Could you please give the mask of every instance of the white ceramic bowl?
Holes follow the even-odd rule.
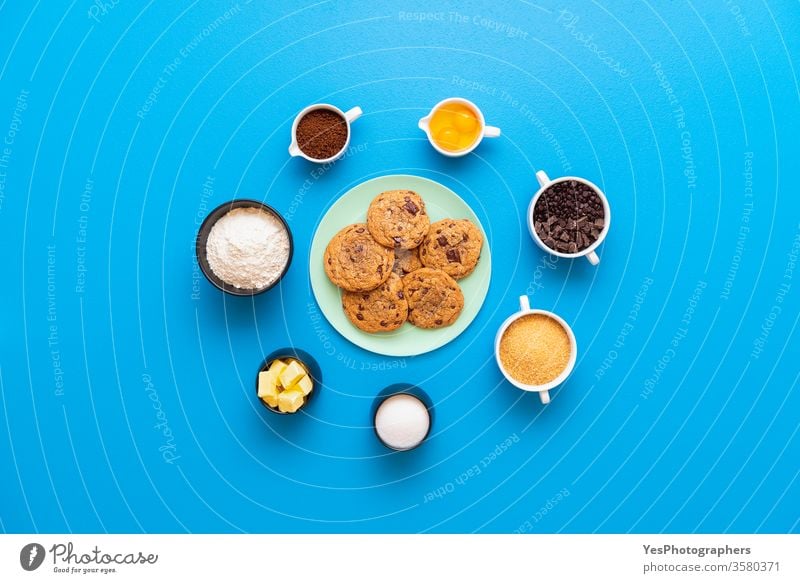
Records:
[[[321,103],[308,106],[299,112],[294,120],[291,131],[291,141],[288,151],[292,157],[301,157],[311,162],[323,164],[332,162],[340,157],[346,152],[350,142],[351,136],[351,123],[361,116],[363,112],[360,107],[356,106],[345,112],[335,106],[329,104]],[[321,159],[312,158],[304,153],[297,144],[296,132],[299,121],[308,113],[320,109],[324,109],[335,112],[344,119],[346,123],[348,132],[346,141],[341,149],[335,154],[329,158]]]
[[[544,171],[538,171],[536,175],[540,188],[533,197],[528,207],[527,222],[531,236],[538,246],[549,253],[562,258],[573,258],[585,256],[592,265],[597,265],[600,260],[595,251],[605,238],[609,230],[611,222],[611,210],[607,198],[601,189],[590,181],[583,178],[572,176],[566,176],[551,180]],[[604,226],[597,240],[585,249],[575,253],[565,253],[552,249],[543,242],[536,232],[534,226],[533,212],[538,199],[547,189],[556,184],[567,181],[575,181],[585,185],[594,190],[598,195],[603,205],[604,211]]]
[[[577,344],[575,336],[569,325],[559,316],[549,311],[530,308],[528,296],[520,296],[520,310],[505,320],[498,330],[494,346],[496,362],[502,373],[511,384],[522,390],[532,392],[538,392],[542,403],[546,404],[550,402],[549,391],[565,381],[574,368],[577,356]],[[558,322],[563,327],[569,338],[571,351],[568,363],[560,375],[548,383],[540,385],[527,385],[516,380],[506,370],[501,362],[499,349],[502,336],[511,324],[520,318],[532,314],[539,314],[547,316]]]
[[[442,100],[433,107],[428,115],[420,119],[418,123],[419,128],[425,132],[430,143],[439,153],[449,157],[460,157],[470,153],[479,145],[484,137],[489,138],[499,137],[502,134],[500,128],[486,125],[482,111],[475,104],[468,100],[461,98],[454,97]],[[457,103],[467,106],[475,112],[481,129],[477,138],[471,146],[462,150],[453,151],[442,148],[436,143],[431,134],[430,127],[430,120],[434,113],[440,108],[450,103]]]

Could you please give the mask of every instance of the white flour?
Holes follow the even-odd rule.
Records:
[[[234,287],[248,289],[260,289],[273,283],[281,274],[289,258],[289,236],[284,226],[278,218],[258,208],[235,208],[214,223],[208,237],[206,254],[211,270],[221,279]]]

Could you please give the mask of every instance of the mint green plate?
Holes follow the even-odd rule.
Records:
[[[432,180],[412,175],[388,175],[363,182],[347,192],[336,201],[320,221],[312,242],[310,254],[310,278],[313,291],[322,312],[334,328],[344,337],[361,348],[383,355],[400,357],[417,355],[434,350],[450,342],[462,333],[478,314],[488,291],[491,274],[491,257],[486,233],[472,209],[450,189]],[[394,332],[370,334],[357,329],[348,319],[341,308],[341,290],[331,283],[324,272],[323,255],[327,244],[338,231],[349,224],[366,221],[366,212],[370,203],[381,191],[407,189],[417,192],[423,199],[432,222],[446,218],[467,218],[480,227],[485,238],[480,260],[474,272],[459,281],[465,300],[464,309],[455,323],[448,327],[433,330],[421,329],[407,323]]]

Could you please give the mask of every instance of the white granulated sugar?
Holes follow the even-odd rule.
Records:
[[[241,207],[232,210],[216,221],[210,231],[206,247],[207,259],[213,273],[232,286],[245,289],[261,289],[273,283],[281,274],[288,260],[290,244],[288,234],[282,222],[276,217],[258,208],[248,207]]]
[[[425,404],[415,397],[408,394],[398,394],[389,397],[380,404],[375,417],[375,428],[381,440],[390,447],[399,450],[404,450],[414,448],[424,440],[430,427],[430,416]]]

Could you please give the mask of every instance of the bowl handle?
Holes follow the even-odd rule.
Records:
[[[493,138],[501,136],[501,130],[499,127],[491,126],[486,125],[483,131],[483,136],[487,138]]]
[[[361,116],[363,112],[359,106],[356,106],[345,112],[344,116],[347,122],[351,123]]]
[[[589,262],[593,265],[598,265],[600,261],[599,257],[594,251],[590,251],[586,256]]]
[[[523,295],[519,297],[520,310],[523,311],[529,311],[530,309],[530,304],[529,299],[527,295]]]
[[[539,393],[540,399],[542,404],[546,404],[545,405],[550,403],[550,398],[549,391],[540,391]]]
[[[544,188],[550,181],[550,180],[546,173],[542,170],[536,172],[536,177],[539,183],[541,188]]]

